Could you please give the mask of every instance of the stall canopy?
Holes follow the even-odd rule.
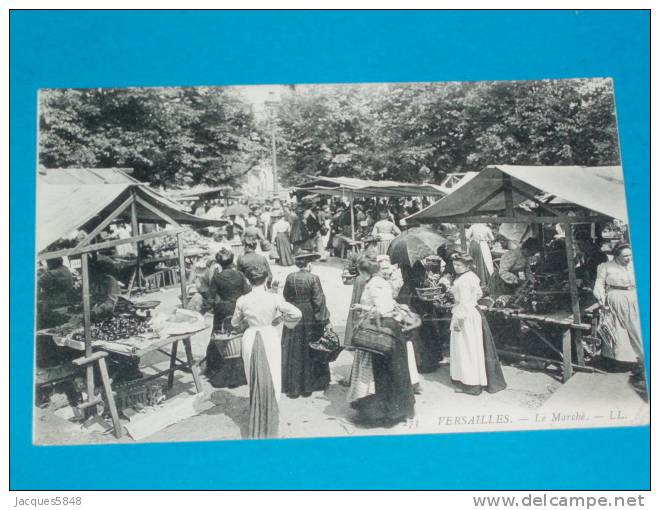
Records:
[[[221,196],[233,194],[232,191],[233,188],[229,186],[225,186],[209,187],[199,186],[184,190],[174,190],[168,193],[173,199],[188,199],[211,198],[215,196]]]
[[[294,188],[294,190],[325,195],[343,196],[348,198],[363,197],[397,197],[426,196],[443,197],[448,192],[440,186],[433,184],[419,184],[391,181],[375,181],[346,177],[318,177],[308,176],[314,180]]]
[[[488,221],[491,217],[510,221],[515,220],[517,207],[524,203],[531,204],[536,211],[544,215],[538,220],[548,222],[556,216],[557,221],[576,222],[589,219],[595,215],[627,221],[626,204],[622,168],[618,166],[588,167],[574,166],[520,166],[499,165],[488,167],[458,189],[421,211],[410,216],[407,220],[412,223],[457,222]],[[526,217],[522,222],[528,222],[530,217]]]
[[[87,231],[94,228],[122,205],[130,205],[131,198],[135,197],[135,209],[137,220],[142,223],[166,223],[168,218],[179,224],[188,224],[201,227],[226,224],[226,220],[215,220],[197,217],[182,210],[180,206],[151,189],[146,184],[132,183],[102,184],[50,184],[40,179],[37,188],[37,250],[41,252],[54,242],[81,228]],[[131,222],[131,207],[127,207],[114,217]]]

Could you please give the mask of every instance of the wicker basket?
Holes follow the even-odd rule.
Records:
[[[242,334],[232,331],[230,321],[232,317],[226,317],[223,321],[219,330],[212,331],[211,336],[211,342],[215,344],[221,356],[225,359],[233,359],[241,357],[242,351]]]
[[[344,285],[351,285],[353,284],[355,280],[357,275],[353,275],[347,272],[343,272],[342,275],[342,281]]]
[[[420,300],[427,301],[435,301],[439,299],[442,293],[442,289],[439,287],[427,287],[423,288],[415,288],[416,292]]]

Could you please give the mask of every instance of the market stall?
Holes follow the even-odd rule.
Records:
[[[446,188],[433,184],[420,184],[391,181],[374,181],[345,177],[309,177],[313,180],[292,189],[305,193],[340,197],[349,201],[349,206],[351,217],[351,237],[343,239],[352,252],[363,248],[363,243],[356,239],[356,230],[354,212],[354,199],[359,198],[393,198],[428,197],[441,198],[448,194]]]
[[[93,411],[100,398],[95,396],[94,363],[100,372],[105,395],[105,404],[109,408],[116,436],[122,434],[104,359],[109,353],[138,359],[145,354],[171,344],[169,378],[171,384],[174,370],[184,369],[191,371],[197,389],[201,389],[190,345],[190,335],[207,327],[200,318],[178,310],[171,319],[161,318],[157,325],[142,319],[151,315],[135,313],[131,310],[123,310],[122,318],[114,315],[98,324],[92,324],[89,265],[91,256],[98,252],[127,244],[135,244],[165,236],[175,236],[179,262],[179,279],[182,305],[186,306],[187,294],[183,224],[206,225],[222,225],[224,221],[199,218],[183,211],[178,205],[147,186],[136,182],[126,182],[111,184],[51,184],[40,179],[37,188],[37,239],[38,261],[45,261],[62,258],[79,259],[82,284],[82,315],[73,313],[66,323],[37,332],[51,335],[55,341],[74,349],[84,351],[84,357],[74,360],[73,364],[85,368],[88,401],[77,407]],[[115,221],[129,222],[132,228],[132,236],[105,241],[99,235]],[[61,249],[53,249],[57,241],[74,231],[80,231],[72,246]],[[140,234],[139,223],[167,225],[167,229]],[[185,346],[186,362],[177,359],[177,346],[180,341]],[[124,300],[128,307],[142,308],[128,300]]]
[[[617,220],[627,223],[626,203],[621,166],[599,167],[555,166],[520,166],[498,165],[488,167],[454,192],[421,211],[407,218],[409,224],[453,223],[463,226],[467,223],[515,224],[520,223],[538,226],[546,224],[560,225],[565,235],[565,243],[567,278],[565,291],[568,298],[561,303],[570,302],[570,309],[524,310],[503,305],[487,307],[487,311],[507,319],[526,322],[540,339],[559,356],[562,364],[563,380],[568,380],[575,370],[585,370],[583,334],[592,329],[587,316],[593,310],[581,307],[575,262],[576,250],[573,229],[576,225],[602,224]],[[561,348],[557,349],[543,334],[538,325],[549,324],[562,330]],[[577,358],[573,364],[573,349]],[[465,250],[465,239],[462,235],[462,243]],[[532,289],[538,294],[543,292]]]

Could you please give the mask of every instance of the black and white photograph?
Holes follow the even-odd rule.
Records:
[[[649,424],[648,390],[631,240],[617,126],[615,82],[606,78],[429,83],[384,83],[40,89],[38,99],[38,147],[35,273],[36,277],[33,442],[37,446],[434,434],[637,426]]]

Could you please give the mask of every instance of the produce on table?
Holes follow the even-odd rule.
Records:
[[[113,317],[92,325],[91,332],[91,336],[94,340],[111,341],[115,341],[136,336],[153,334],[153,330],[149,322],[143,319],[136,317]],[[78,332],[73,335],[73,340],[84,341],[84,332]]]

